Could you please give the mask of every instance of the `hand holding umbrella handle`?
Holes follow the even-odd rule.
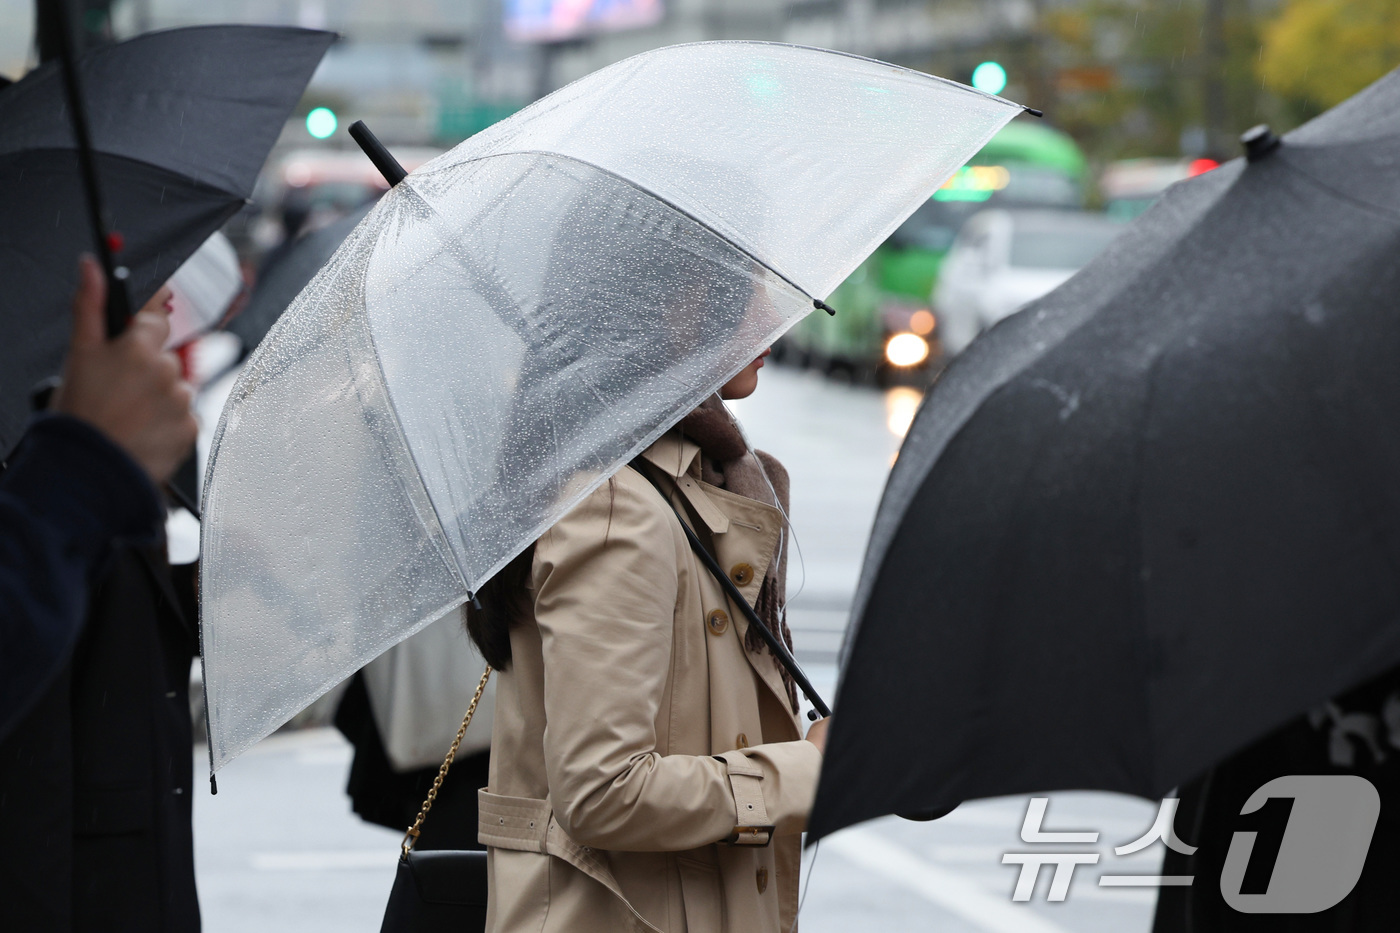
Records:
[[[87,422],[125,452],[158,485],[165,484],[192,448],[199,428],[190,409],[190,388],[180,377],[178,362],[163,346],[168,333],[168,324],[162,315],[142,314],[128,331],[116,339],[106,338],[104,315],[104,281],[98,265],[89,257],[80,265],[80,287],[74,298],[72,332],[63,378],[51,403],[54,410]]]

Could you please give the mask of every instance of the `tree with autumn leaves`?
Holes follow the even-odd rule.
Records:
[[[1159,3],[1142,0],[1087,0],[1046,8],[1040,24],[1058,75],[1054,99],[1042,105],[1057,124],[1068,132],[1098,161],[1141,156],[1233,156],[1237,151],[1236,136],[1248,126],[1276,117],[1256,72],[1260,45],[1259,0],[1184,0],[1178,3]]]
[[[1182,0],[1172,3],[1143,0],[1086,0],[1076,3],[1037,3],[1036,70],[1040,79],[1011,90],[1030,95],[1056,125],[1073,135],[1095,161],[1148,155],[1233,157],[1239,153],[1238,134],[1254,124],[1268,122],[1281,133],[1349,97],[1400,64],[1400,0]],[[1018,60],[1014,51],[1005,51],[1009,61]]]
[[[1395,0],[1289,0],[1272,20],[1264,24],[1258,71],[1264,87],[1284,101],[1295,120],[1306,119],[1344,100],[1400,65],[1400,3]]]

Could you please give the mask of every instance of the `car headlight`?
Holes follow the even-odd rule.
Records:
[[[904,368],[916,366],[924,362],[929,356],[929,346],[926,340],[916,334],[907,332],[892,335],[885,345],[885,358],[893,366]]]

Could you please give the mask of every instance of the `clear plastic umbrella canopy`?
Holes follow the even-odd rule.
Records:
[[[956,169],[1022,108],[966,87],[894,66],[838,53],[768,43],[724,42],[666,48],[637,56],[581,79],[423,166],[386,195],[288,309],[245,368],[223,412],[204,495],[201,622],[211,761],[218,768],[377,655],[453,608],[587,494],[730,378],[823,298]]]

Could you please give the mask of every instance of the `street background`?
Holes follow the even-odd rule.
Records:
[[[450,146],[505,114],[584,74],[647,49],[683,42],[738,38],[776,40],[852,51],[968,83],[979,62],[1000,60],[1008,70],[1005,96],[1042,110],[1081,144],[1096,163],[1136,156],[1233,156],[1239,131],[1261,121],[1285,130],[1347,97],[1393,66],[1400,14],[1392,0],[929,0],[619,0],[566,3],[526,0],[82,0],[92,35],[122,38],[154,29],[218,22],[282,24],[334,30],[343,36],[314,79],[285,143],[347,148],[343,134],[320,141],[290,132],[317,105],[336,109],[342,127],[365,118],[386,143]],[[33,0],[0,0],[0,73],[14,79],[36,62]],[[611,26],[577,21],[588,8],[622,11]]]
[[[385,187],[344,132],[362,118],[410,169],[578,77],[645,50],[678,43],[720,39],[760,39],[836,48],[952,78],[1046,111],[1044,121],[1019,116],[1000,141],[953,178],[829,298],[838,316],[813,315],[780,344],[754,398],[735,405],[755,444],[779,456],[792,472],[794,548],[790,564],[790,615],[799,659],[830,700],[853,590],[885,477],[926,387],[947,360],[983,329],[1064,280],[1170,184],[1239,154],[1239,133],[1264,121],[1280,134],[1344,99],[1395,66],[1400,40],[1400,4],[1392,0],[666,0],[393,0],[82,0],[88,45],[170,27],[226,22],[296,25],[340,32],[275,148],[251,204],[224,229],[236,249],[246,290],[228,311],[235,314],[280,246],[371,202]],[[1161,844],[1124,859],[1111,850],[1143,835],[1156,815],[1156,803],[1101,794],[1052,794],[1046,829],[1100,831],[1099,844],[1064,848],[1101,854],[1098,865],[1079,868],[1065,903],[1047,903],[1048,867],[1029,903],[1011,902],[1019,866],[1001,864],[1002,854],[1032,850],[1018,839],[1026,799],[975,801],[931,825],[885,819],[837,833],[808,856],[804,931],[1147,931],[1155,902],[1152,888],[1100,888],[1101,872],[1151,874],[1160,862]],[[399,836],[353,817],[344,790],[351,749],[327,723],[335,693],[220,772],[220,794],[195,797],[197,865],[205,928],[213,933],[376,930],[393,874]],[[229,333],[212,333],[181,348],[188,379],[203,391],[204,449],[239,363],[251,349]],[[0,0],[0,75],[15,80],[38,62],[46,37],[36,30],[33,0]],[[198,555],[197,524],[179,512],[170,524],[172,561],[187,562]],[[573,16],[606,8],[615,14],[608,23]]]

